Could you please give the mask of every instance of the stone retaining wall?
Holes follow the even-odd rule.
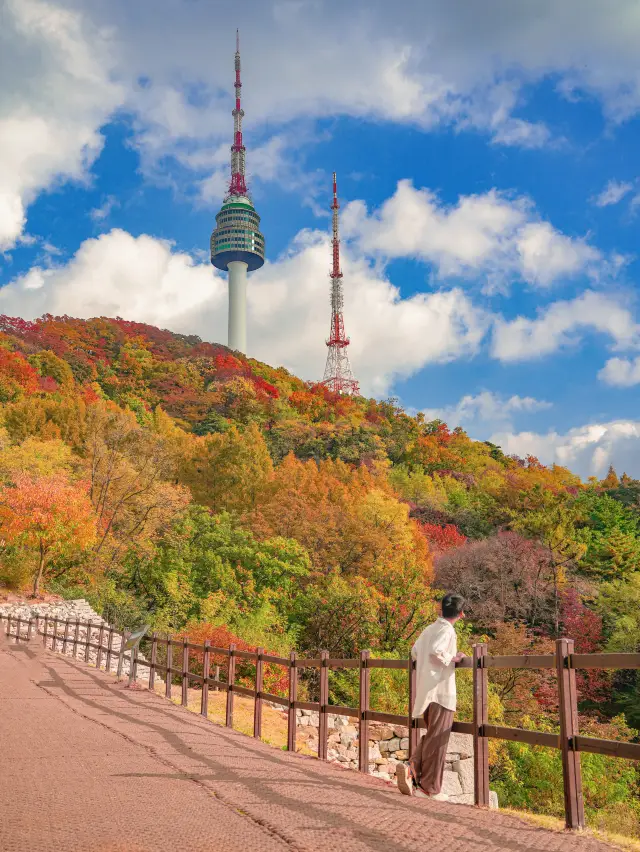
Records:
[[[405,726],[369,722],[369,771],[371,775],[394,783],[397,763],[408,763],[409,729]],[[442,792],[447,794],[453,803],[474,804],[473,741],[472,735],[452,733],[448,744]],[[329,714],[328,719],[328,760],[337,762],[351,769],[358,770],[358,728],[349,717]],[[297,741],[305,744],[309,750],[317,752],[319,716],[317,712],[306,710],[297,710]],[[491,807],[498,807],[497,794],[491,790],[490,799]]]
[[[40,621],[40,630],[44,629],[43,619],[48,616],[49,621],[48,632],[52,636],[54,617],[59,619],[56,650],[68,656],[74,656],[74,646],[75,626],[71,625],[67,647],[64,652],[62,642],[63,628],[59,622],[65,623],[67,619],[71,621],[92,622],[90,642],[98,644],[101,624],[104,628],[102,645],[106,649],[108,641],[108,623],[96,613],[85,599],[77,599],[49,602],[34,602],[16,601],[0,604],[0,616],[9,616],[13,619],[21,618],[25,623],[37,617]],[[109,671],[113,674],[117,672],[122,640],[120,633],[114,633],[112,643],[112,654]],[[147,659],[139,651],[138,658],[137,680],[148,683],[149,667],[139,664]],[[84,646],[87,636],[87,627],[81,625],[79,629],[77,657],[84,660]],[[95,666],[97,662],[97,648],[90,648],[88,662]],[[130,661],[124,657],[122,664],[122,675],[128,677],[130,670]],[[102,652],[100,669],[106,670],[106,651]],[[156,683],[163,682],[156,672]],[[51,648],[52,637],[47,644]],[[2,627],[6,630],[6,621]]]

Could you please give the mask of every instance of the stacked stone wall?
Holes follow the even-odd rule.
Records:
[[[409,754],[409,728],[401,725],[389,725],[371,722],[369,726],[369,774],[395,783],[396,766],[400,763],[407,763]],[[442,791],[447,794],[453,803],[474,804],[473,737],[466,734],[452,733],[448,745]],[[359,749],[358,728],[349,717],[329,714],[328,719],[328,760],[339,763],[347,768],[357,770]],[[304,744],[308,750],[317,752],[319,713],[307,710],[297,710],[297,741]],[[497,794],[491,791],[490,802],[492,807],[498,807]]]

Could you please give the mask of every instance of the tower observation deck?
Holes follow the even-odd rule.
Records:
[[[235,107],[232,113],[234,120],[234,139],[231,149],[231,178],[229,190],[216,217],[216,227],[211,236],[211,261],[215,268],[229,272],[229,311],[228,344],[231,349],[246,353],[246,297],[247,273],[260,268],[264,263],[265,250],[264,237],[259,228],[260,218],[249,196],[246,185],[245,168],[246,151],[242,137],[242,120],[244,113],[241,107],[241,92],[239,35],[237,32],[235,60]]]

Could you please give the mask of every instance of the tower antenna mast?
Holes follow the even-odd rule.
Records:
[[[246,333],[246,301],[247,273],[260,268],[264,263],[265,250],[264,237],[260,231],[260,219],[247,192],[245,173],[246,153],[242,135],[242,121],[244,114],[241,104],[241,68],[239,34],[237,29],[236,36],[235,73],[235,106],[232,112],[234,123],[234,134],[231,149],[231,177],[228,191],[220,211],[216,217],[216,227],[211,236],[211,262],[217,268],[229,273],[229,300],[228,345],[230,349],[246,353],[247,344]]]
[[[336,393],[348,395],[359,395],[359,384],[353,377],[347,351],[350,340],[345,334],[343,312],[343,295],[342,282],[343,274],[340,267],[339,208],[337,190],[337,179],[335,171],[333,177],[332,230],[332,268],[330,273],[331,283],[331,321],[329,337],[326,342],[328,349],[327,360],[322,384]]]

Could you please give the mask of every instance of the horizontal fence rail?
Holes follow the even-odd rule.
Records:
[[[340,715],[356,720],[358,729],[359,770],[369,772],[369,722],[377,722],[405,727],[409,730],[409,756],[416,749],[424,720],[411,718],[411,709],[416,691],[416,668],[413,659],[374,659],[364,650],[358,659],[332,658],[324,651],[320,657],[304,659],[293,653],[287,658],[266,654],[259,648],[254,651],[239,650],[233,644],[227,648],[191,643],[187,637],[160,636],[154,632],[150,639],[150,660],[141,659],[136,648],[126,655],[124,646],[129,634],[104,624],[45,617],[26,619],[0,614],[0,626],[6,621],[6,634],[18,643],[42,635],[44,647],[78,658],[81,648],[84,661],[89,662],[91,649],[96,651],[96,666],[111,673],[115,664],[117,676],[121,676],[125,659],[129,664],[129,683],[137,681],[139,667],[147,668],[149,689],[154,689],[156,674],[165,675],[165,696],[171,698],[174,677],[180,680],[182,705],[187,706],[189,685],[193,682],[201,687],[200,713],[207,717],[210,690],[226,692],[225,726],[233,727],[235,694],[254,699],[254,737],[260,738],[262,729],[262,710],[264,701],[282,707],[288,711],[287,749],[293,751],[296,747],[296,710],[306,710],[319,714],[318,758],[327,759],[328,715]],[[464,658],[455,668],[472,670],[473,680],[473,722],[454,722],[452,731],[473,736],[475,804],[481,807],[489,806],[489,783],[488,740],[493,739],[557,749],[562,753],[566,824],[568,828],[584,828],[584,811],[579,753],[584,752],[640,761],[640,744],[593,738],[579,734],[576,681],[576,671],[580,669],[640,669],[640,654],[575,654],[573,640],[558,639],[554,655],[488,655],[486,644],[474,644],[473,656]],[[488,669],[519,669],[556,669],[558,682],[559,734],[488,724]],[[406,671],[410,711],[405,715],[374,711],[370,706],[370,678],[372,669]],[[329,672],[333,669],[357,669],[359,673],[359,706],[355,708],[329,704]],[[264,691],[264,668],[266,664],[284,667],[288,672],[288,697]],[[300,669],[317,669],[319,677],[319,698],[318,702],[298,700],[299,673]],[[236,683],[237,660],[255,665],[254,688]],[[201,655],[202,674],[189,671],[190,653]],[[212,661],[212,657],[225,658],[226,680],[221,680],[221,664]],[[165,663],[157,661],[160,647],[164,653]],[[117,653],[114,647],[114,636],[120,639]]]

